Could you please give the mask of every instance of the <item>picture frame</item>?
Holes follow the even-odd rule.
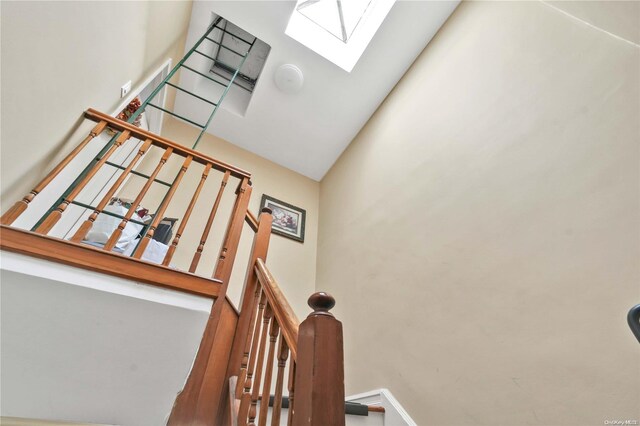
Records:
[[[261,209],[265,207],[271,209],[273,218],[272,229],[272,233],[289,238],[296,241],[303,243],[305,231],[306,211],[303,209],[277,199],[263,193],[261,201]]]

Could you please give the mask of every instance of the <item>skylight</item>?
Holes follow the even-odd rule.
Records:
[[[394,4],[396,0],[298,0],[285,32],[289,36],[334,63],[348,72],[352,70]]]

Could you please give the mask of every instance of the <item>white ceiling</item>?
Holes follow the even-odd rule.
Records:
[[[459,3],[455,1],[398,1],[393,7],[367,49],[350,74],[284,34],[285,28],[295,5],[294,1],[194,1],[186,49],[190,48],[204,32],[211,21],[212,12],[223,17],[251,33],[271,46],[271,51],[244,117],[225,108],[224,105],[233,105],[240,93],[230,93],[214,118],[208,131],[236,145],[313,179],[320,180],[330,168]],[[300,93],[289,95],[278,90],[273,81],[274,71],[285,62],[297,65],[304,74],[304,86]],[[174,111],[204,124],[210,111],[186,95],[178,94]],[[180,86],[201,92],[205,80],[189,72],[182,72]],[[199,62],[197,68],[206,73],[207,65],[205,58],[191,58]]]

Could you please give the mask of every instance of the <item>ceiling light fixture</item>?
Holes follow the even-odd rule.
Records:
[[[304,80],[303,73],[296,65],[290,64],[284,64],[277,68],[274,78],[276,86],[285,93],[292,94],[299,92],[302,88]]]

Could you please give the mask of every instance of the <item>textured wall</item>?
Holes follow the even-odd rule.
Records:
[[[638,45],[591,26],[546,3],[536,2],[468,2],[460,6],[321,183],[317,288],[332,292],[337,300],[336,314],[345,324],[347,394],[387,386],[419,424],[601,425],[611,419],[640,419],[639,346],[626,326],[626,310],[640,301],[639,182],[640,55]],[[638,27],[638,3],[611,11],[635,12]]]

